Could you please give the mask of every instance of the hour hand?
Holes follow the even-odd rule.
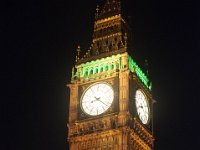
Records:
[[[96,101],[100,101],[100,96],[99,98],[95,97],[94,96],[95,100],[92,100],[91,103],[92,103]]]
[[[95,98],[98,102],[100,100],[100,96],[99,98],[95,97]]]
[[[138,107],[143,109],[143,106],[141,105]]]

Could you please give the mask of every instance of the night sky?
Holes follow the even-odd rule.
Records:
[[[2,37],[1,52],[2,61],[1,74],[2,86],[1,103],[1,127],[1,142],[0,149],[5,150],[65,150],[69,148],[66,142],[69,95],[69,90],[65,85],[70,83],[71,69],[75,62],[76,49],[79,44],[82,50],[86,51],[89,47],[92,35],[95,9],[97,4],[103,5],[106,0],[75,0],[71,1],[65,0],[36,1],[32,0],[27,1],[7,1],[2,5],[1,14],[0,32]],[[155,150],[191,150],[199,147],[200,139],[199,132],[200,124],[200,80],[199,76],[200,62],[200,31],[200,16],[199,5],[197,1],[187,0],[122,0],[123,6],[123,10],[127,16],[131,16],[130,22],[133,32],[134,37],[132,42],[134,47],[134,58],[142,68],[144,65],[144,60],[147,59],[149,63],[148,67],[150,78],[153,83],[153,97],[157,102],[154,106],[154,118]]]

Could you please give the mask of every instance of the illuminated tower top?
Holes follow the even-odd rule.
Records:
[[[121,5],[120,0],[107,0],[104,6],[100,10],[98,6],[97,9],[96,16],[95,18],[93,36],[90,48],[89,49],[81,59],[78,55],[77,64],[85,63],[86,62],[95,60],[122,53],[127,51],[127,41],[129,37],[129,29],[128,25],[125,21],[122,16],[121,9]]]
[[[101,19],[108,18],[108,17],[121,14],[121,4],[120,0],[107,0],[97,19]]]
[[[89,75],[94,76],[100,73],[108,70],[108,68],[114,68],[107,65],[115,66],[118,70],[128,67],[131,72],[136,74],[140,79],[147,89],[151,90],[152,86],[149,81],[148,77],[136,63],[131,56],[133,49],[131,45],[132,41],[130,28],[128,24],[125,20],[121,10],[121,4],[120,0],[107,0],[105,4],[102,8],[97,7],[96,11],[92,41],[90,42],[91,44],[88,50],[84,50],[84,55],[81,54],[81,49],[79,45],[77,49],[76,63],[73,69],[72,74],[72,82],[82,78],[87,79]],[[122,61],[122,56],[124,53],[127,59]]]

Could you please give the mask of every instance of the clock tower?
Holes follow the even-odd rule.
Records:
[[[130,29],[121,11],[121,5],[120,0],[106,0],[105,5],[100,9],[97,7],[95,18],[93,36],[90,48],[85,53],[82,57],[80,54],[80,47],[77,48],[77,53],[75,66],[72,70],[72,75],[71,82],[68,86],[70,90],[69,120],[68,125],[68,141],[70,146],[70,150],[152,150],[154,145],[153,130],[153,100],[151,92],[151,84],[147,76],[137,64],[131,55],[132,51]]]

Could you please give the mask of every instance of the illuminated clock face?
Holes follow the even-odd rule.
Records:
[[[141,90],[137,90],[136,93],[135,97],[136,103],[137,112],[139,117],[143,124],[147,124],[149,120],[149,108],[146,96],[144,94]]]
[[[92,116],[96,116],[101,114],[105,112],[110,108],[114,98],[114,92],[111,86],[106,83],[97,83],[92,85],[87,89],[86,90],[82,96],[81,101],[82,108],[85,113]]]

